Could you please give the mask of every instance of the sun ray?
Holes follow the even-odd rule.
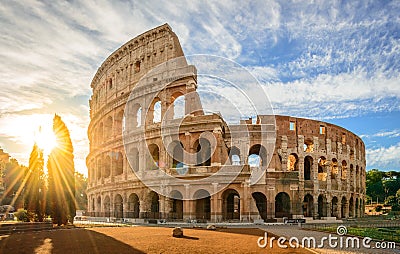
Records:
[[[45,156],[49,154],[54,147],[56,147],[57,143],[56,138],[52,130],[47,126],[39,126],[38,130],[35,134],[35,142],[37,143],[38,147],[42,149]]]

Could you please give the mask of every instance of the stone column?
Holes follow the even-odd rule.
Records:
[[[267,203],[267,217],[268,219],[272,219],[275,218],[275,198],[276,194],[274,190],[270,189],[272,190],[268,190]]]
[[[316,199],[314,195],[313,202],[314,202],[313,205],[314,206],[313,213],[313,218],[316,219],[319,217],[318,210],[318,195]]]
[[[140,205],[139,206],[139,218],[143,219],[147,217],[147,203],[143,200],[139,200]]]
[[[332,212],[332,203],[330,202],[326,202],[326,216],[329,217],[333,217]]]
[[[216,213],[217,209],[217,199],[216,195],[212,195],[210,199],[210,213],[211,211],[210,217],[212,222],[217,222],[217,217]]]
[[[243,195],[244,196],[240,197],[240,220],[243,221],[249,221],[250,219],[249,215],[250,209],[250,205],[248,199],[251,198],[251,194],[249,192],[249,186],[246,182],[242,184],[243,190]]]
[[[299,157],[298,160],[297,165],[298,163],[299,175],[299,181],[302,183],[304,183],[304,157]]]
[[[349,202],[346,198],[346,201],[344,205],[344,213],[346,214],[342,215],[344,218],[348,218],[349,216]]]

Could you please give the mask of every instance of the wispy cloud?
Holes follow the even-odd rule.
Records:
[[[395,144],[388,147],[382,147],[371,149],[367,149],[366,151],[366,155],[368,163],[369,168],[378,168],[382,170],[388,170],[399,169],[400,167],[400,143]]]
[[[361,115],[371,112],[391,112],[400,110],[400,62],[399,19],[400,5],[398,1],[361,1],[341,2],[321,1],[311,3],[257,0],[250,3],[246,1],[169,1],[161,3],[157,1],[54,1],[50,3],[35,0],[5,1],[0,4],[0,85],[0,141],[14,157],[25,161],[30,149],[25,135],[12,128],[10,124],[23,124],[30,120],[27,114],[50,115],[60,113],[69,125],[75,146],[77,162],[83,169],[88,147],[86,129],[89,122],[88,111],[88,99],[91,93],[90,82],[96,70],[110,53],[133,37],[163,23],[169,23],[178,36],[186,54],[212,54],[230,58],[241,64],[257,78],[268,95],[277,113],[326,119]],[[398,137],[398,133],[382,133],[382,138]],[[208,105],[218,108],[220,104],[210,101]],[[222,94],[224,87],[219,87],[217,91]]]

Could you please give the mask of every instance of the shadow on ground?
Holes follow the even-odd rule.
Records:
[[[0,253],[41,253],[45,254],[50,253],[55,254],[60,253],[115,253],[116,250],[119,253],[130,253],[139,254],[144,252],[134,248],[133,247],[101,233],[84,229],[58,229],[53,230],[30,232],[25,232],[12,234],[7,237],[3,237],[0,241]]]

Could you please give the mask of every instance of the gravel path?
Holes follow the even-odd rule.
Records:
[[[367,248],[363,246],[363,238],[359,238],[360,240],[360,248],[351,248],[352,246],[351,241],[349,244],[350,248],[345,248],[346,244],[346,236],[340,236],[336,234],[331,234],[332,237],[337,237],[340,238],[336,240],[338,246],[335,248],[330,247],[327,239],[324,242],[323,248],[318,248],[318,246],[321,242],[321,239],[324,237],[328,238],[330,234],[329,233],[307,230],[302,229],[295,225],[267,225],[261,227],[268,232],[279,236],[283,236],[288,239],[292,237],[296,237],[301,243],[303,238],[308,237],[314,237],[316,241],[317,248],[310,249],[316,253],[332,254],[331,253],[359,254],[361,253],[370,254],[368,253],[377,254],[387,254],[400,253],[400,247],[398,246],[394,249],[381,249],[377,247],[381,242],[372,241],[368,243],[372,248]],[[340,248],[340,239],[341,238],[343,239],[343,248]]]

